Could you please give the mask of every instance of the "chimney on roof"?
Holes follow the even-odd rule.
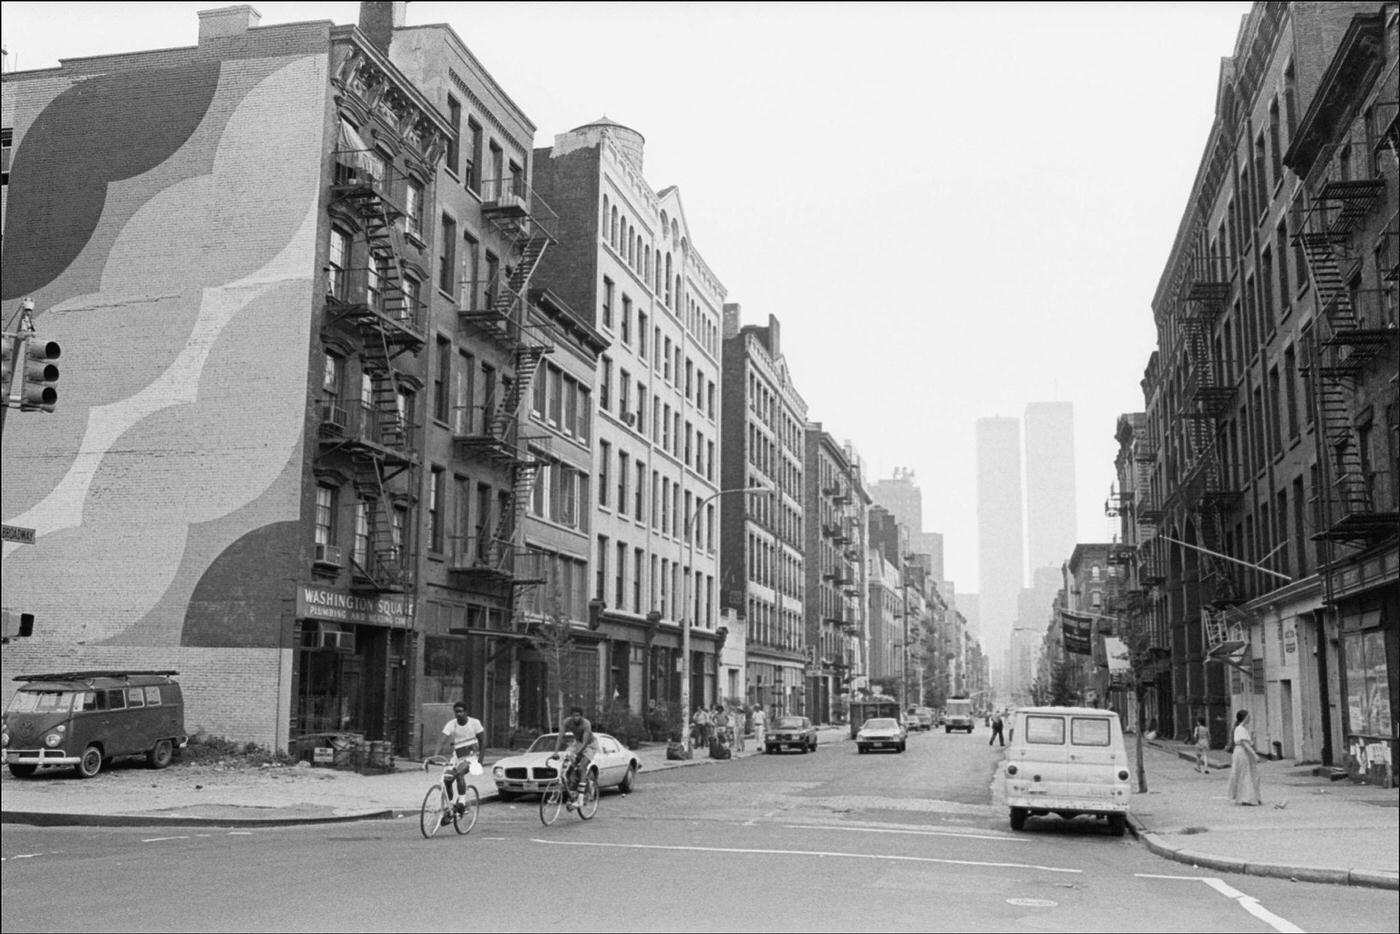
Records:
[[[366,0],[360,3],[359,29],[381,53],[388,54],[394,30],[403,27],[406,21],[406,2],[382,2],[382,0]]]
[[[228,38],[242,35],[250,29],[259,26],[261,14],[249,4],[201,11],[197,12],[199,23],[198,40],[201,45],[208,39]]]

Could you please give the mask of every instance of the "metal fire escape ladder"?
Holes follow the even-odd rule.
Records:
[[[405,213],[390,202],[383,189],[383,182],[368,170],[360,151],[337,151],[337,177],[332,189],[336,202],[350,207],[364,236],[366,274],[375,276],[377,291],[362,301],[328,303],[328,311],[352,315],[361,339],[363,365],[372,378],[369,406],[375,424],[365,435],[374,446],[354,453],[355,488],[367,511],[369,566],[358,569],[375,590],[401,590],[410,584],[413,564],[395,527],[393,503],[396,496],[411,499],[417,487],[418,464],[410,448],[410,428],[399,404],[404,383],[395,361],[403,353],[418,354],[425,342],[420,310],[404,286],[402,234],[397,225]],[[396,494],[389,489],[388,482],[406,471],[406,494]]]
[[[1308,366],[1313,378],[1319,423],[1320,458],[1328,475],[1329,501],[1336,506],[1336,514],[1316,536],[1342,541],[1363,541],[1394,526],[1394,515],[1378,516],[1352,420],[1355,394],[1364,370],[1375,358],[1396,345],[1396,332],[1390,328],[1370,327],[1360,319],[1352,293],[1341,273],[1350,234],[1377,205],[1385,187],[1381,178],[1327,182],[1322,185],[1295,238],[1304,255],[1322,313],[1310,341]]]

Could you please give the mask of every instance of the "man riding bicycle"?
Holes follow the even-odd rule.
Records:
[[[460,702],[454,705],[455,718],[447,722],[442,731],[442,736],[437,755],[442,756],[450,744],[453,750],[455,761],[454,772],[457,795],[465,797],[466,791],[465,775],[469,771],[473,757],[477,758],[482,766],[486,765],[484,758],[484,728],[480,721],[467,715],[466,705]],[[454,801],[453,776],[446,776],[444,782],[448,801]],[[464,801],[456,801],[453,806],[459,813],[465,809]]]
[[[571,810],[574,806],[573,799],[575,791],[582,780],[586,779],[592,761],[599,751],[598,742],[592,730],[590,721],[584,717],[582,708],[575,706],[570,709],[569,717],[565,720],[556,740],[555,755],[563,751],[566,741],[570,743],[574,759],[568,775],[565,778],[565,786],[570,799],[567,805]]]

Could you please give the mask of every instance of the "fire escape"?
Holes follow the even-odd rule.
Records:
[[[519,178],[487,180],[483,186],[482,214],[511,246],[513,261],[484,283],[467,283],[458,324],[492,343],[509,357],[513,377],[502,381],[501,391],[460,416],[454,432],[454,445],[461,456],[487,460],[510,475],[510,493],[502,498],[494,527],[479,526],[477,534],[455,545],[451,570],[463,579],[511,587],[513,613],[519,614],[518,591],[543,582],[535,557],[525,548],[523,520],[535,478],[548,459],[547,438],[531,438],[522,433],[534,381],[543,358],[555,349],[544,326],[530,320],[527,287],[547,247],[556,241],[557,214]]]
[[[349,266],[330,270],[325,307],[326,329],[354,337],[365,375],[364,389],[355,400],[347,390],[344,398],[324,399],[320,416],[318,457],[347,456],[353,472],[353,484],[364,512],[357,517],[356,546],[352,551],[352,588],[374,592],[404,592],[412,588],[415,562],[408,546],[407,517],[415,497],[419,467],[411,425],[400,403],[408,388],[399,358],[418,355],[425,343],[423,308],[405,286],[402,235],[397,223],[405,214],[387,194],[388,168],[362,143],[342,135],[335,159],[330,209],[337,218],[352,221],[363,243],[351,243]]]
[[[1235,395],[1228,364],[1212,347],[1213,326],[1225,308],[1230,293],[1233,265],[1228,257],[1201,250],[1185,266],[1178,307],[1178,326],[1186,368],[1180,415],[1185,437],[1186,466],[1180,489],[1182,502],[1193,514],[1199,546],[1211,552],[1223,552],[1225,516],[1240,495],[1230,487],[1227,472],[1219,454],[1219,425],[1232,407]],[[1228,564],[1204,551],[1198,551],[1202,583],[1207,587],[1201,602],[1222,605],[1236,602],[1239,597],[1233,573]],[[1207,641],[1208,652],[1216,647]]]
[[[1394,509],[1382,511],[1387,471],[1371,472],[1353,425],[1357,390],[1379,357],[1388,353],[1393,362],[1397,345],[1396,322],[1383,320],[1376,290],[1363,290],[1354,285],[1362,258],[1351,239],[1384,197],[1385,180],[1379,177],[1322,181],[1295,237],[1305,256],[1321,312],[1309,348],[1318,423],[1318,461],[1323,467],[1325,483],[1320,530],[1315,538],[1342,543],[1363,544],[1393,532],[1400,517]],[[1396,128],[1393,114],[1388,129],[1376,140],[1373,156],[1379,159],[1386,150],[1394,159]],[[1318,162],[1329,171],[1338,164],[1345,176],[1346,163],[1332,163],[1339,146],[1351,150],[1351,143],[1334,144]],[[1398,279],[1395,263],[1382,259],[1381,276],[1392,283]]]

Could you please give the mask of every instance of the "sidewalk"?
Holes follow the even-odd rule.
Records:
[[[1229,758],[1222,750],[1211,751],[1209,775],[1194,771],[1194,747],[1158,740],[1143,745],[1148,792],[1134,796],[1130,821],[1134,832],[1155,854],[1203,868],[1306,881],[1400,889],[1400,791],[1313,776],[1313,766],[1300,766],[1292,759],[1260,761],[1262,807],[1235,806],[1228,798]],[[1134,756],[1134,739],[1129,736],[1129,756]]]
[[[420,760],[399,760],[392,772],[368,774],[300,765],[251,769],[177,765],[162,771],[150,771],[137,761],[106,768],[98,777],[83,782],[59,771],[32,779],[16,779],[5,770],[0,777],[0,822],[50,826],[236,826],[244,824],[282,825],[392,818],[417,813],[428,786],[442,776],[440,766],[423,771]],[[649,743],[635,750],[640,763],[639,783],[644,787],[649,776],[670,768],[725,765],[697,750],[691,760],[667,760],[665,743]],[[487,749],[485,774],[467,778],[484,802],[498,798],[490,765],[524,750]],[[846,726],[820,729],[819,744],[837,743],[848,735]],[[744,751],[733,750],[733,759],[758,754],[760,746],[749,737]]]
[[[1210,775],[1195,773],[1192,747],[1152,740],[1143,747],[1149,792],[1135,795],[1130,823],[1136,836],[1157,855],[1206,869],[1329,883],[1400,889],[1400,791],[1313,776],[1311,767],[1286,760],[1260,762],[1263,807],[1237,807],[1227,799],[1228,756],[1213,750]],[[435,768],[425,775],[418,762],[404,761],[390,774],[368,774],[303,767],[248,769],[179,766],[152,772],[137,764],[108,770],[86,782],[59,775],[27,781],[0,776],[0,822],[59,826],[219,826],[300,824],[387,818],[416,813],[426,789],[441,773]],[[649,744],[637,750],[642,788],[652,774],[676,767],[725,767],[701,753],[686,761],[666,760],[666,744]],[[471,780],[485,802],[497,798],[489,769]],[[844,742],[849,735],[846,727],[825,727],[818,734],[822,746]],[[734,759],[757,755],[759,747],[750,739]],[[486,755],[490,764],[520,751],[491,750]]]

